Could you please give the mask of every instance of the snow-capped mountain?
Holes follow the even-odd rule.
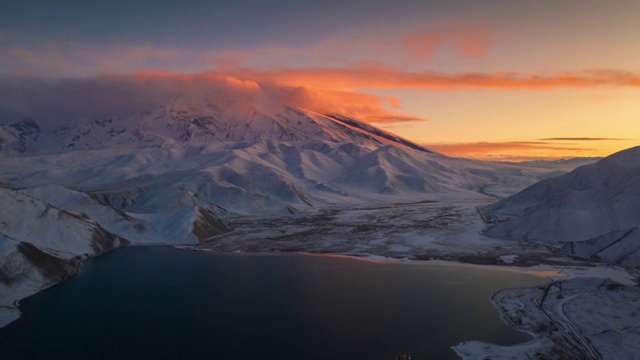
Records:
[[[481,200],[508,195],[548,176],[550,170],[539,167],[451,158],[363,122],[337,114],[322,114],[294,107],[262,103],[245,99],[207,98],[191,94],[152,104],[126,115],[79,115],[61,122],[45,118],[24,118],[0,126],[0,308],[7,306],[0,314],[0,324],[16,319],[17,311],[9,304],[73,273],[79,260],[128,244],[198,244],[230,230],[223,220],[243,216],[281,216],[331,207],[448,199]]]
[[[175,145],[200,145],[216,143],[253,143],[265,141],[323,141],[354,144],[372,150],[384,144],[430,152],[431,151],[412,142],[361,122],[338,114],[325,115],[287,106],[260,105],[248,101],[214,100],[183,95],[179,95],[166,103],[150,105],[138,112],[122,117],[102,116],[86,118],[69,119],[66,125],[52,128],[43,131],[33,119],[26,119],[0,127],[0,144],[7,144],[2,151],[6,153],[56,153],[74,150],[94,150],[118,147],[158,147]]]
[[[582,166],[567,174],[540,182],[512,196],[486,207],[486,210],[509,220],[499,223],[487,230],[487,234],[493,237],[538,241],[562,244],[566,253],[586,257],[590,257],[631,266],[640,266],[640,147],[635,147],[614,154],[594,164]]]
[[[58,186],[45,186],[25,189],[0,189],[0,326],[18,318],[19,312],[11,305],[17,299],[27,296],[45,287],[57,283],[73,274],[78,263],[85,258],[98,255],[115,248],[131,244],[195,244],[207,238],[230,230],[211,211],[199,206],[196,199],[190,205],[162,207],[151,213],[134,213],[121,211],[107,203],[97,195],[81,192]]]
[[[169,181],[160,174],[175,173],[171,178],[187,176],[176,174],[176,170],[201,172],[205,167],[221,168],[207,172],[214,182],[236,173],[249,180],[257,175],[282,180],[293,194],[292,183],[300,192],[310,185],[317,191],[342,192],[337,188],[350,187],[373,193],[401,194],[409,192],[425,193],[459,191],[469,191],[501,196],[531,183],[548,172],[539,168],[479,162],[450,158],[383,130],[357,120],[337,114],[321,114],[293,107],[262,103],[245,99],[213,98],[182,94],[163,102],[157,102],[126,116],[79,116],[54,127],[47,119],[26,119],[0,126],[0,138],[7,168],[16,167],[1,174],[0,180],[12,187],[56,185],[86,188],[107,188],[138,176],[153,176],[153,183]],[[19,163],[31,161],[25,155],[41,155],[38,166],[21,167]],[[63,159],[44,166],[52,153]],[[272,192],[259,182],[253,184],[252,188]],[[495,186],[498,181],[507,188],[505,192]],[[79,150],[92,150],[90,154]]]

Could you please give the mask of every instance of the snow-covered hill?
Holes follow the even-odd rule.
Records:
[[[74,272],[76,264],[83,259],[128,244],[197,244],[230,230],[224,219],[252,216],[285,216],[302,212],[320,212],[325,208],[449,199],[480,201],[509,195],[549,175],[551,171],[543,167],[502,163],[490,163],[448,157],[363,122],[337,114],[321,114],[299,108],[243,99],[211,98],[191,94],[175,96],[168,101],[159,101],[126,115],[79,115],[64,121],[41,118],[23,118],[0,126],[0,304],[6,307],[4,323],[16,317],[13,301],[54,283]]]
[[[486,207],[486,210],[509,220],[499,223],[487,230],[487,234],[494,237],[537,241],[562,244],[565,253],[609,261],[631,266],[640,266],[640,147],[635,147],[614,154],[594,164],[580,167],[567,174],[543,181],[528,188],[517,194]]]
[[[172,205],[161,208],[152,213],[140,214],[127,213],[102,202],[97,196],[57,186],[47,186],[17,190],[0,187],[0,326],[13,320],[20,314],[10,304],[43,288],[61,281],[74,273],[77,265],[81,260],[98,255],[118,247],[133,244],[196,244],[208,237],[228,231],[224,223],[208,210],[198,206],[196,202],[180,206]]]

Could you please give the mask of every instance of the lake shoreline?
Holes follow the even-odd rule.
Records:
[[[534,267],[523,267],[511,264],[491,265],[448,260],[399,258],[384,256],[362,256],[350,254],[305,252],[294,252],[303,256],[339,257],[362,261],[409,263],[420,263],[438,265],[465,266],[494,269],[533,275],[549,281],[562,278],[573,279],[590,275],[587,267],[575,266],[566,266],[562,268],[552,265],[541,265]],[[509,288],[500,290],[491,296],[490,301],[499,312],[504,324],[515,330],[529,334],[534,338],[526,343],[509,346],[499,346],[470,340],[451,347],[462,359],[471,359],[480,356],[493,356],[500,360],[500,354],[530,354],[543,352],[550,353],[570,353],[572,349],[559,347],[552,341],[548,339],[542,333],[516,326],[505,314],[505,307],[495,300],[495,295],[504,291],[515,291]],[[37,293],[44,291],[69,280],[78,275],[87,260],[91,260],[115,251],[132,247],[166,247],[181,250],[212,252],[222,254],[247,254],[247,252],[221,252],[196,245],[192,246],[161,244],[137,244],[116,248],[97,256],[84,258],[77,262],[72,273],[63,280],[40,289]],[[592,271],[596,273],[600,270],[609,268],[610,271],[599,274],[614,278],[628,285],[634,282],[632,274],[625,269],[604,265],[590,264]],[[0,323],[0,328],[10,324],[21,316],[20,301],[36,293],[15,300],[12,307],[5,307],[0,310],[0,314],[7,313],[14,315],[14,319],[4,316],[10,320]],[[285,255],[293,252],[249,252],[248,254],[269,256],[274,255]]]
[[[435,289],[428,285],[430,280],[427,279],[437,276],[446,276],[451,278],[444,282],[441,282],[439,286],[453,286],[455,290],[454,293],[458,291],[463,291],[466,293],[470,291],[474,292],[480,289],[487,289],[482,291],[486,292],[486,294],[478,298],[475,296],[460,296],[456,295],[455,302],[453,298],[446,302],[452,305],[445,305],[448,306],[454,306],[453,303],[465,303],[471,301],[477,304],[482,304],[481,308],[486,310],[480,311],[477,316],[489,316],[494,319],[490,322],[471,320],[473,317],[469,318],[465,316],[464,318],[459,318],[458,321],[464,321],[466,325],[462,325],[462,324],[452,327],[450,331],[461,331],[461,333],[467,332],[471,329],[478,326],[497,326],[498,323],[501,329],[505,329],[500,331],[507,331],[506,328],[500,319],[498,312],[494,310],[487,312],[489,309],[493,309],[490,303],[486,301],[490,296],[490,294],[500,288],[507,286],[513,286],[519,284],[536,284],[540,283],[544,280],[537,276],[530,275],[522,272],[512,273],[510,271],[504,272],[496,272],[496,269],[490,269],[484,266],[477,266],[454,264],[437,264],[421,261],[414,261],[410,262],[402,261],[380,261],[376,260],[374,264],[370,259],[361,259],[352,257],[340,256],[329,256],[313,254],[275,254],[271,253],[251,254],[228,254],[205,252],[206,253],[197,252],[191,252],[179,251],[185,249],[179,249],[169,252],[167,251],[174,247],[149,247],[147,246],[143,247],[136,247],[140,248],[134,252],[127,251],[117,254],[111,253],[105,257],[99,257],[93,260],[101,259],[105,258],[97,263],[92,263],[87,267],[88,262],[85,262],[79,269],[78,275],[83,274],[79,279],[75,279],[71,282],[66,282],[63,287],[53,287],[46,290],[47,296],[45,297],[40,297],[36,299],[30,299],[28,303],[22,303],[33,307],[33,304],[45,304],[43,299],[52,298],[58,299],[61,292],[70,291],[66,289],[76,289],[76,296],[67,300],[55,300],[58,304],[62,303],[66,304],[70,300],[72,301],[67,305],[69,310],[61,313],[60,311],[53,309],[46,310],[47,312],[53,314],[55,313],[62,314],[57,316],[66,316],[86,318],[81,312],[76,315],[76,309],[80,312],[82,308],[87,307],[94,309],[98,309],[99,304],[94,304],[93,301],[82,300],[84,297],[95,298],[95,296],[101,297],[103,295],[93,294],[93,290],[88,292],[79,287],[79,284],[86,284],[82,286],[90,286],[94,288],[100,289],[108,294],[127,294],[127,299],[122,298],[117,302],[127,303],[137,298],[135,294],[124,290],[119,291],[108,290],[110,285],[105,288],[103,282],[100,278],[95,278],[96,274],[103,274],[99,276],[103,279],[107,278],[109,282],[113,283],[122,284],[126,286],[134,286],[141,291],[146,292],[150,291],[152,293],[157,290],[158,284],[162,284],[163,291],[166,291],[165,286],[167,285],[173,288],[179,284],[188,284],[192,282],[188,281],[176,281],[176,278],[171,277],[165,277],[162,273],[152,269],[159,264],[171,271],[183,272],[185,262],[189,264],[187,268],[189,274],[198,269],[198,273],[202,273],[202,265],[192,265],[195,264],[201,264],[204,260],[207,267],[211,266],[215,267],[226,262],[233,264],[239,264],[236,266],[242,266],[242,270],[229,270],[229,273],[225,272],[224,273],[214,272],[222,275],[222,283],[214,281],[212,284],[217,284],[230,283],[235,284],[237,281],[233,279],[244,279],[247,275],[254,276],[258,276],[257,281],[261,282],[268,281],[262,285],[271,288],[275,286],[275,289],[279,289],[280,293],[286,297],[282,299],[290,299],[295,302],[296,296],[292,297],[290,295],[299,293],[303,289],[307,289],[303,291],[312,291],[313,295],[309,294],[310,297],[304,297],[308,299],[315,299],[318,294],[325,294],[323,296],[330,300],[331,305],[327,304],[327,310],[334,309],[334,306],[352,306],[347,309],[352,309],[343,313],[346,309],[338,312],[333,315],[335,319],[342,319],[344,315],[337,315],[340,314],[350,314],[347,316],[367,316],[367,319],[372,314],[377,314],[376,317],[370,319],[378,318],[386,312],[391,312],[391,313],[399,311],[405,313],[404,318],[405,316],[408,322],[401,321],[402,317],[397,318],[394,316],[391,317],[401,322],[397,324],[408,324],[401,327],[406,330],[404,330],[397,332],[393,329],[385,325],[380,332],[375,331],[373,333],[381,336],[386,333],[390,336],[400,336],[401,338],[402,331],[411,331],[420,337],[421,332],[415,332],[412,326],[408,325],[412,321],[418,321],[419,317],[423,317],[421,324],[432,327],[439,326],[437,321],[447,321],[445,318],[437,320],[439,315],[430,314],[430,312],[423,313],[423,312],[416,309],[412,310],[411,306],[407,307],[403,306],[398,307],[394,306],[382,305],[381,311],[377,311],[369,308],[369,304],[373,301],[382,304],[388,304],[384,298],[377,299],[379,297],[370,295],[365,297],[367,301],[363,303],[364,307],[362,309],[352,312],[356,308],[360,308],[360,305],[350,304],[352,305],[344,305],[349,303],[348,301],[343,304],[346,299],[341,298],[345,296],[350,296],[351,301],[355,301],[359,302],[363,300],[361,290],[355,290],[363,287],[369,289],[378,289],[374,291],[382,291],[386,294],[384,296],[395,299],[394,301],[401,301],[397,304],[400,304],[407,300],[414,304],[413,306],[423,306],[419,304],[426,304],[425,300],[420,300],[422,296],[427,296],[428,301],[441,301],[448,298],[453,295],[444,295],[449,293],[449,291],[435,290],[440,296],[433,297],[432,292]],[[285,269],[292,264],[295,264],[296,268],[303,266],[296,271],[286,270],[276,270],[278,274],[289,276],[293,276],[295,280],[293,282],[289,281],[285,281],[280,283],[273,283],[274,280],[273,275],[267,275],[272,270],[268,270],[265,274],[264,270],[281,268]],[[22,328],[27,324],[31,324],[36,318],[36,321],[44,321],[50,316],[48,315],[44,318],[40,318],[40,313],[36,312],[30,307],[26,308],[22,307],[20,310],[27,311],[31,314],[25,318],[25,322],[21,322],[19,326],[12,327],[10,331],[13,333],[18,329]],[[195,312],[200,313],[200,309],[204,306],[208,308],[211,306],[216,307],[199,296],[195,303],[187,298],[184,298],[185,306],[189,306]],[[315,276],[305,275],[305,268],[311,269],[315,272],[320,272],[322,273],[327,272],[334,274],[318,283],[319,279]],[[474,280],[472,285],[464,285],[465,283],[458,284],[459,279],[461,281],[470,281],[462,279],[487,279],[487,285],[482,281]],[[181,304],[186,293],[178,290],[173,292],[179,297],[177,299]],[[414,296],[402,300],[394,294],[410,293]],[[278,313],[273,313],[264,309],[259,312],[268,317],[273,316],[277,316]],[[308,309],[314,309],[314,318],[325,313],[317,310],[316,305]],[[486,336],[496,336],[494,335],[489,335],[495,332],[491,331],[485,331],[480,332],[485,339],[490,339]],[[401,283],[407,283],[404,291],[393,290],[395,287],[400,286]],[[324,322],[325,315],[323,315],[319,318],[315,320],[314,324],[318,325]],[[161,322],[170,321],[168,322],[177,326],[183,322],[181,321],[175,322],[168,319]],[[107,272],[108,269],[114,267],[118,269],[116,273]],[[520,278],[527,279],[525,283],[513,282]],[[142,280],[147,278],[152,279],[148,276],[152,276],[157,279],[149,282]],[[322,286],[331,286],[331,291],[322,290]],[[83,304],[80,308],[76,308],[77,305],[72,304],[79,301]],[[354,276],[365,276],[366,278],[359,279],[358,277],[354,278],[351,280],[346,280]],[[135,270],[132,273],[131,269],[150,269],[142,272]],[[512,279],[500,286],[502,279]],[[363,311],[370,315],[357,315],[359,310],[361,312]],[[416,283],[423,283],[423,287],[415,288]],[[247,299],[254,298],[263,299],[262,296],[255,297],[254,295],[246,298]],[[389,319],[383,320],[385,318],[380,318],[383,323],[388,324]],[[458,278],[457,274],[467,274],[463,278]],[[121,316],[118,312],[114,312],[112,315],[116,317]],[[144,290],[139,288],[145,284],[149,284],[149,287],[143,286]],[[125,279],[121,276],[126,273],[129,274]],[[345,334],[346,337],[338,337],[345,339],[352,335]],[[165,308],[162,312],[164,317],[165,311],[170,308]],[[451,346],[459,341],[459,340],[454,341],[456,342],[450,342]],[[438,307],[430,310],[438,312]],[[442,309],[439,314],[445,314],[444,309]],[[353,322],[346,320],[351,324],[356,324],[359,322]],[[333,331],[323,332],[323,334],[329,334]],[[471,307],[464,311],[473,311]],[[351,268],[355,269],[352,271],[348,271],[344,269],[350,269]],[[141,276],[134,276],[134,274],[144,274]],[[468,318],[468,321],[474,321],[466,324],[467,320],[463,320]],[[66,336],[65,339],[70,337],[74,339],[74,336]],[[354,295],[344,295],[350,293],[351,291]],[[518,342],[524,340],[518,337]],[[133,305],[137,309],[140,305]],[[240,264],[246,264],[250,265],[249,267]],[[305,347],[311,348],[308,343]],[[285,339],[289,339],[292,341],[290,337],[285,337]],[[261,267],[254,268],[257,264]],[[196,284],[196,289],[201,289]],[[226,293],[227,292],[221,289],[222,293]],[[210,280],[204,280],[211,284]],[[112,300],[104,300],[110,303]],[[108,314],[100,310],[100,313]],[[271,304],[279,303],[279,301],[275,303],[269,302]],[[328,335],[327,336],[339,336],[338,335]],[[120,278],[126,281],[119,281]],[[250,286],[245,289],[251,289],[251,286]],[[136,250],[130,248],[126,250]],[[149,254],[151,256],[145,256],[145,254]],[[158,254],[160,254],[161,258],[158,258]],[[158,299],[155,295],[153,299]],[[462,338],[468,338],[470,337],[464,336]],[[403,350],[400,346],[398,350]],[[478,287],[473,284],[481,285]],[[215,294],[219,293],[216,289]],[[470,324],[475,324],[477,325],[470,326]],[[167,248],[167,250],[163,250],[162,248]],[[257,309],[262,309],[262,307],[258,307]],[[179,313],[183,314],[181,309]],[[503,334],[502,332],[498,332],[498,334]],[[310,268],[311,264],[315,264]],[[245,272],[249,270],[249,274]],[[384,273],[380,273],[380,271],[384,271]],[[5,341],[9,341],[8,337]],[[389,344],[393,344],[393,342],[389,342]],[[155,263],[157,265],[150,265]],[[345,321],[344,319],[339,321]],[[154,329],[152,327],[148,329]],[[190,255],[191,253],[195,255]],[[190,274],[189,277],[192,278]],[[280,292],[285,291],[284,293]]]
[[[148,244],[130,244],[121,247],[117,247],[96,256],[88,256],[81,259],[74,265],[75,270],[62,280],[40,288],[36,292],[14,299],[11,305],[0,305],[0,328],[5,327],[20,317],[20,301],[71,279],[76,276],[85,262],[118,250],[133,247],[168,247],[183,250],[216,252],[224,254],[265,254],[263,255],[292,253],[316,256],[338,256],[351,258],[364,261],[368,260],[383,261],[410,262],[477,266],[521,272],[531,274],[552,280],[562,278],[570,279],[584,276],[585,267],[569,263],[562,266],[543,264],[535,266],[530,266],[527,260],[518,263],[502,264],[487,263],[491,257],[484,261],[479,257],[474,258],[480,262],[470,262],[446,256],[441,259],[436,257],[427,259],[423,258],[399,257],[372,255],[363,255],[344,253],[312,252],[299,251],[271,251],[246,252],[240,251],[221,251],[204,247],[200,245],[175,245],[163,243]],[[627,269],[617,266],[612,267],[617,269],[608,273],[608,277],[624,284],[629,284],[633,283],[631,276],[625,276],[631,269]],[[578,264],[596,269],[612,266],[579,260]],[[17,312],[17,317],[8,316],[4,314]]]

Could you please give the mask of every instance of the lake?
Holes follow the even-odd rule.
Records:
[[[383,262],[336,256],[294,254],[229,254],[183,250],[166,247],[132,247],[117,250],[86,262],[77,276],[68,281],[21,301],[22,318],[0,330],[0,359],[303,359],[368,359],[393,360],[398,352],[409,352],[417,359],[458,359],[450,347],[462,341],[478,340],[507,345],[528,341],[530,336],[506,328],[490,301],[490,294],[502,288],[529,286],[542,283],[545,279],[529,274],[487,267],[413,262]]]

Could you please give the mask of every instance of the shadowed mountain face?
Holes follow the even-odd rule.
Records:
[[[640,147],[635,147],[614,154],[594,164],[580,167],[567,174],[540,182],[516,194],[484,208],[498,215],[509,217],[509,220],[497,224],[488,230],[487,234],[494,237],[538,241],[552,243],[563,243],[566,253],[586,257],[591,257],[632,266],[640,266],[640,239],[638,235],[640,224]]]

